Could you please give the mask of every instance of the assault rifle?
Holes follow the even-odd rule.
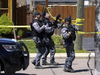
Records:
[[[42,15],[42,21],[43,25],[45,25],[45,21],[46,9],[44,9],[44,11]]]
[[[61,17],[60,13],[58,16],[57,14],[56,20],[52,23],[54,23],[54,26],[52,27],[56,28],[58,23],[59,23],[58,20],[62,21],[61,20],[60,17]]]

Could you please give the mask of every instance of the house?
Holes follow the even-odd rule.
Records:
[[[13,7],[12,8],[14,1],[12,0],[0,0],[0,17],[2,14],[6,14],[11,21],[13,19],[12,14],[13,16],[13,9],[12,11]]]
[[[26,0],[0,0],[0,17],[2,14],[6,14],[8,18],[12,21],[13,21],[14,25],[26,25],[26,6],[27,8],[26,4]],[[23,31],[24,29],[24,32],[23,36],[26,36],[26,28],[22,28]]]
[[[77,0],[48,0],[48,4],[49,6],[52,5],[58,5],[56,4],[60,5],[65,4],[66,5],[67,4],[76,5],[77,4]],[[45,6],[45,1],[47,0],[34,0],[36,5],[40,5]],[[84,5],[90,5],[95,4],[95,0],[84,0]],[[30,5],[30,0],[25,0],[27,1],[27,5]]]
[[[77,0],[48,0],[48,5],[59,4],[75,4],[73,5],[77,4]],[[36,5],[40,5],[45,6],[45,0],[34,0]],[[27,1],[27,5],[31,4],[30,3],[30,0],[25,0]]]
[[[26,0],[0,0],[0,17],[2,14],[6,14],[7,15],[9,19],[13,21],[14,17],[15,15],[16,17],[16,8],[22,7],[22,6],[26,5]]]

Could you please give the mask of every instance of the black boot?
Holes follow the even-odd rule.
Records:
[[[44,69],[44,67],[40,66],[35,66],[35,69]]]
[[[31,63],[34,65],[35,65],[35,61],[34,59]]]
[[[63,71],[66,72],[71,72],[71,73],[75,72],[72,67],[68,68],[64,68]]]
[[[60,64],[54,61],[49,63],[51,64],[49,65],[57,65]]]
[[[49,63],[47,62],[42,62],[42,65],[49,65]]]

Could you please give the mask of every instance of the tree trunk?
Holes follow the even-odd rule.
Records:
[[[95,34],[95,41],[94,39],[95,45],[95,75],[100,75],[100,34]],[[95,24],[95,32],[100,32],[100,0],[97,0],[96,5],[96,9],[95,13],[96,17]]]
[[[77,2],[77,18],[82,19],[84,18],[84,0],[77,0],[78,4]],[[82,50],[82,35],[80,34],[76,34],[75,49],[76,50]],[[81,29],[82,32],[83,30],[83,25],[82,25],[77,26]],[[77,22],[77,24],[83,24],[83,22]]]

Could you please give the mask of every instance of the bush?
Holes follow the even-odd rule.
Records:
[[[63,48],[63,39],[62,35],[55,35],[55,33],[52,37],[53,40],[55,44],[56,48]]]
[[[23,32],[22,30],[19,30],[17,34],[17,35],[22,36]]]
[[[14,25],[12,21],[8,19],[8,18],[4,13],[2,16],[1,14],[0,21],[0,25],[3,26],[1,25],[8,26],[13,26]],[[7,28],[3,27],[1,29],[0,27],[0,32],[1,36],[3,34],[9,34],[13,32],[12,28]]]

